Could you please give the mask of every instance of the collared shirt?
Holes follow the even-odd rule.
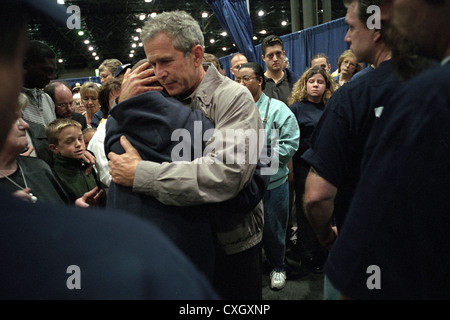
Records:
[[[23,117],[26,122],[30,121],[41,124],[47,126],[51,122],[56,119],[55,107],[51,97],[42,90],[37,88],[31,89],[26,88],[22,88],[22,92],[28,97],[29,103],[27,107],[23,111]]]
[[[273,79],[264,76],[265,78],[266,84],[264,89],[264,93],[269,97],[280,100],[286,104],[288,104],[288,102],[287,102],[292,90],[292,87],[289,81],[287,74],[287,72],[284,72],[284,74],[282,78],[276,83],[275,83]]]

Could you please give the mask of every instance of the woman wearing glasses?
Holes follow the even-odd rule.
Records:
[[[295,116],[283,101],[267,97],[263,92],[265,84],[264,71],[258,63],[250,62],[242,65],[237,74],[236,81],[247,87],[252,95],[260,112],[263,125],[266,130],[267,144],[271,151],[272,167],[274,161],[278,161],[278,170],[272,173],[263,201],[264,209],[264,219],[263,244],[268,264],[271,269],[270,278],[270,287],[275,290],[284,288],[286,281],[286,236],[289,213],[289,206],[288,163],[297,150],[299,143],[300,132]]]

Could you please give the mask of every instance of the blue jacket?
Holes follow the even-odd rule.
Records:
[[[133,192],[131,187],[124,187],[111,182],[108,198],[107,206],[123,209],[149,219],[156,223],[193,261],[202,271],[211,277],[213,269],[214,253],[210,217],[215,212],[225,212],[232,213],[249,212],[262,198],[268,184],[269,177],[258,175],[259,167],[249,187],[243,189],[237,197],[219,204],[184,207],[163,205],[153,197]],[[174,98],[166,97],[161,92],[151,91],[127,100],[115,106],[110,112],[110,116],[106,125],[105,149],[106,155],[111,151],[120,154],[124,152],[120,144],[120,136],[125,135],[139,152],[143,160],[149,160],[157,162],[172,162],[171,155],[173,148],[178,145],[180,141],[172,141],[171,137],[174,130],[179,129],[185,129],[194,137],[194,121],[202,122],[202,132],[214,128],[211,121],[206,118],[202,111],[190,109]],[[194,141],[191,140],[191,154],[194,155]]]

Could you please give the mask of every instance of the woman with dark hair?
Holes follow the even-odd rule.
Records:
[[[272,271],[270,275],[270,287],[275,290],[284,288],[286,281],[286,236],[289,213],[289,204],[288,163],[298,148],[300,134],[296,118],[284,102],[267,97],[263,91],[265,85],[264,72],[259,64],[251,62],[242,65],[236,75],[236,82],[241,83],[248,88],[252,95],[260,112],[264,127],[266,131],[267,145],[271,151],[271,167],[277,170],[272,170],[269,185],[263,198],[264,212],[263,244],[268,264]]]
[[[336,84],[332,77],[326,70],[319,66],[315,66],[306,70],[294,86],[291,95],[288,100],[291,110],[295,115],[299,125],[301,138],[299,147],[292,160],[294,173],[294,185],[296,196],[297,234],[297,240],[300,257],[302,264],[306,265],[312,272],[321,273],[323,265],[325,261],[327,250],[320,245],[303,209],[303,202],[304,186],[309,169],[309,166],[301,159],[301,155],[308,149],[311,143],[311,136],[324,110],[326,102],[328,101],[335,90]]]

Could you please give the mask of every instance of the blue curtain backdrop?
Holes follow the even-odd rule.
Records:
[[[206,2],[211,8],[221,25],[225,30],[232,41],[237,47],[239,52],[243,53],[247,57],[248,61],[257,61],[256,58],[255,47],[253,43],[253,29],[251,19],[248,13],[247,3],[246,0],[206,0]]]
[[[337,67],[337,60],[341,53],[349,48],[349,44],[343,40],[347,31],[347,26],[345,22],[345,17],[322,24],[322,25],[311,27],[298,32],[279,36],[283,41],[284,48],[290,63],[290,67],[292,71],[300,75],[309,67],[310,60],[315,54],[322,53],[326,54],[332,67],[332,73]],[[231,77],[230,68],[231,55],[219,58],[220,61],[225,70],[228,77]],[[264,69],[265,65],[262,59],[261,44],[255,46],[256,60]]]

